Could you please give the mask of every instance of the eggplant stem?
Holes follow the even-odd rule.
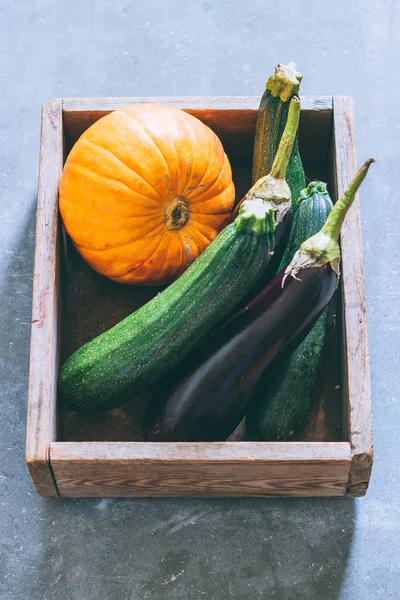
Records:
[[[341,197],[335,204],[324,225],[320,231],[337,242],[340,232],[343,222],[359,188],[366,176],[370,165],[376,161],[372,158],[369,158],[357,172],[353,179],[344,193]]]
[[[301,107],[299,98],[295,96],[290,102],[287,121],[279,145],[271,170],[270,176],[277,179],[285,179],[290,158],[297,132]]]
[[[341,198],[336,202],[325,223],[319,232],[303,242],[291,261],[285,270],[285,277],[282,282],[282,286],[289,274],[295,278],[298,272],[303,269],[313,267],[319,267],[329,263],[339,279],[340,250],[338,240],[341,226],[350,207],[361,184],[365,178],[371,164],[376,161],[370,157],[358,171]]]

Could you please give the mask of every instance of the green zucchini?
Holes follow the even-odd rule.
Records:
[[[301,73],[297,72],[295,62],[287,65],[277,65],[274,73],[267,81],[266,88],[260,103],[257,120],[253,159],[253,175],[252,179],[254,183],[271,171],[272,166],[287,119],[290,101],[292,97],[298,94],[302,77]],[[298,136],[296,136],[289,162],[286,178],[292,195],[292,213],[296,212],[295,202],[306,185],[305,174],[298,147]]]
[[[278,270],[279,271],[283,268],[290,262],[302,243],[321,229],[332,209],[333,204],[328,192],[326,184],[322,182],[313,181],[304,189],[300,193],[296,201],[296,215],[294,216],[290,235],[281,260]]]
[[[302,424],[310,404],[318,373],[321,363],[328,318],[328,309],[326,307],[305,339],[291,355],[276,362],[260,378],[253,393],[248,413],[246,417],[246,426],[251,439],[270,441],[284,441],[292,439]],[[294,217],[290,236],[279,269],[280,270],[290,262],[302,243],[307,239],[317,233],[325,222],[333,206],[324,183],[312,182],[301,193],[297,203],[297,211]]]
[[[59,389],[62,399],[69,408],[76,411],[105,411],[119,406],[148,384],[152,383],[170,370],[197,344],[203,340],[248,291],[267,264],[274,245],[273,234],[275,226],[272,206],[261,200],[244,201],[236,221],[224,229],[180,278],[138,310],[110,329],[82,347],[66,360],[60,372]]]

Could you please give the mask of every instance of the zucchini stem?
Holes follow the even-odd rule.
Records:
[[[326,196],[329,196],[327,189],[327,184],[323,182],[319,181],[311,181],[306,188],[301,191],[299,196],[295,202],[297,207],[305,200],[312,197],[315,193]]]
[[[279,97],[282,102],[287,102],[294,94],[298,94],[302,78],[302,74],[296,70],[296,65],[293,61],[286,65],[282,65],[278,64],[275,68],[274,74],[267,80],[266,88],[273,97]]]
[[[295,95],[290,102],[288,116],[286,125],[280,141],[278,149],[271,169],[270,176],[276,179],[285,179],[288,166],[297,131],[298,127],[301,106],[299,98]]]
[[[246,233],[250,232],[256,236],[260,236],[267,235],[274,232],[275,228],[274,210],[269,204],[260,199],[256,199],[251,201],[244,201],[240,207],[239,213],[234,222],[237,231],[241,233]]]
[[[324,234],[336,241],[339,237],[340,231],[345,218],[350,207],[361,184],[364,180],[371,164],[375,162],[373,158],[369,158],[357,172],[353,179],[344,193],[341,197],[335,204],[329,216],[321,230]]]

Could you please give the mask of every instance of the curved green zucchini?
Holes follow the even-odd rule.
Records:
[[[134,313],[75,352],[62,366],[59,379],[59,391],[66,405],[72,410],[89,412],[109,410],[122,404],[143,388],[158,379],[171,369],[192,349],[205,338],[244,297],[266,266],[274,247],[274,211],[270,203],[255,199],[244,202],[235,221],[223,230],[190,267],[171,285]]]
[[[253,393],[249,411],[246,417],[246,426],[251,439],[270,441],[281,441],[290,440],[302,424],[310,403],[321,363],[328,317],[328,306],[323,312],[305,339],[291,355],[276,362],[260,378]],[[297,208],[290,235],[279,269],[283,268],[290,262],[302,243],[321,229],[331,211],[333,205],[324,183],[312,182],[301,193],[297,203]]]
[[[277,65],[274,73],[267,81],[266,88],[260,103],[257,120],[253,159],[253,183],[257,182],[260,178],[270,173],[272,166],[287,120],[290,100],[298,94],[302,77],[301,73],[297,72],[295,62],[287,65]],[[297,134],[287,169],[286,179],[292,194],[292,213],[296,211],[295,203],[301,191],[306,185],[304,170],[299,151]]]

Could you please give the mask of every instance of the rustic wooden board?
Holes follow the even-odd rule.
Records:
[[[72,146],[83,132],[97,120],[115,110],[138,103],[156,102],[183,109],[197,117],[214,130],[221,140],[232,165],[248,166],[252,164],[252,157],[255,127],[260,97],[228,97],[166,97],[150,98],[146,97],[120,98],[80,98],[63,100],[63,114],[68,148]],[[326,163],[328,156],[332,125],[332,96],[311,97],[301,96],[300,149],[305,163]],[[240,138],[240,144],[236,143]]]
[[[350,443],[306,443],[302,442],[270,443],[240,442],[205,443],[95,443],[68,443],[56,442],[51,444],[51,461],[61,497],[193,496],[283,496],[343,496],[346,490],[351,459]]]
[[[87,112],[106,111],[110,112],[132,104],[145,103],[159,103],[173,105],[184,110],[188,108],[203,108],[216,110],[225,109],[244,110],[248,108],[258,109],[260,100],[260,96],[170,96],[149,97],[145,96],[141,97],[136,96],[132,97],[84,97],[62,98],[64,110],[70,112],[89,111]],[[301,96],[302,108],[308,111],[321,111],[332,110],[333,102],[333,97],[329,95],[325,96]]]
[[[365,494],[371,474],[373,453],[370,374],[368,344],[361,228],[359,200],[357,197],[343,225],[341,237],[342,261],[342,278],[344,313],[347,392],[347,411],[348,433],[352,451],[352,464],[346,496],[361,496]],[[334,97],[334,143],[333,150],[337,190],[338,195],[342,195],[357,169],[353,103],[351,97]]]
[[[60,314],[58,244],[58,184],[63,165],[63,149],[62,104],[61,100],[51,100],[44,105],[42,115],[41,148],[37,205],[36,242],[33,281],[33,295],[28,403],[26,451],[26,460],[35,486],[39,494],[55,498],[58,494],[49,460],[49,443],[54,440],[56,435],[55,412],[59,348],[59,318]]]
[[[362,333],[361,346],[357,346],[359,329],[356,322],[363,310],[362,262],[358,209],[351,209],[342,235],[344,286],[346,348],[343,354],[346,384],[333,394],[328,390],[337,379],[338,372],[324,381],[314,422],[310,420],[300,442],[272,443],[242,442],[245,431],[236,432],[229,442],[213,444],[157,444],[141,442],[141,406],[137,398],[115,411],[94,417],[73,414],[56,405],[56,387],[59,354],[65,355],[145,302],[154,292],[115,284],[100,277],[87,267],[73,249],[65,257],[60,266],[57,221],[57,187],[67,149],[91,123],[113,110],[136,102],[155,101],[185,109],[199,117],[218,133],[231,160],[239,194],[248,187],[258,98],[222,98],[122,98],[54,100],[45,105],[43,115],[37,230],[27,442],[27,460],[37,490],[42,496],[56,497],[143,496],[342,496],[364,494],[370,473],[371,445],[370,429],[366,426],[369,374],[365,367],[366,336]],[[355,161],[352,116],[347,99],[317,98],[302,97],[300,145],[308,176],[329,181],[341,193],[355,171]],[[67,299],[67,311],[62,313],[67,335],[60,336],[61,299]],[[336,332],[332,332],[332,353],[344,344]],[[340,405],[345,407],[343,428],[338,428]],[[368,380],[364,386],[356,370],[363,368]],[[333,126],[337,129],[332,147]],[[98,311],[93,304],[93,298],[97,299]]]

